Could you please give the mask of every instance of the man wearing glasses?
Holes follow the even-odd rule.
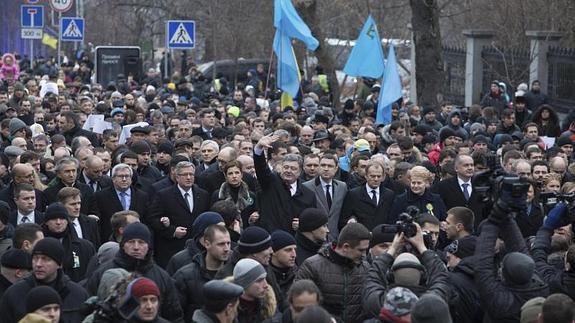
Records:
[[[34,167],[28,164],[16,164],[12,169],[12,181],[7,187],[0,191],[0,200],[1,200],[9,204],[11,210],[16,210],[17,206],[15,202],[15,194],[14,196],[15,187],[19,184],[28,184],[34,186],[35,176]],[[36,201],[36,205],[35,209],[38,211],[44,211],[47,203],[43,193],[35,188]]]

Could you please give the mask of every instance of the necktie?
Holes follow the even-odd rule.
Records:
[[[466,200],[469,200],[470,197],[468,189],[469,184],[467,183],[463,183],[462,185],[463,189],[463,193]]]
[[[332,203],[332,199],[331,195],[330,188],[331,185],[327,185],[325,186],[326,190],[326,198],[329,210],[330,208],[331,210]]]
[[[97,191],[97,185],[93,185],[96,184],[96,183],[97,182],[93,181],[90,180],[88,184],[94,193],[95,192]]]
[[[377,202],[377,197],[376,190],[371,190],[372,196],[372,201],[375,205],[379,204]]]
[[[29,216],[23,216],[21,220],[21,223],[28,223],[30,221],[28,217]]]
[[[126,194],[127,195],[125,192],[121,192],[120,195],[121,199],[121,203],[124,210],[128,210],[129,208],[129,206],[127,204]]]
[[[187,191],[184,195],[184,198],[189,211],[191,212],[190,204],[188,199],[190,195]]]

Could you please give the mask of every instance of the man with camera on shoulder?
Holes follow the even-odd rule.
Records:
[[[434,294],[447,302],[450,295],[450,288],[447,281],[448,277],[447,269],[436,252],[429,250],[424,241],[422,229],[418,223],[409,223],[406,228],[405,224],[398,230],[390,247],[385,253],[374,259],[371,268],[369,269],[363,294],[364,304],[364,310],[372,316],[377,317],[382,309],[387,291],[394,287],[404,287],[412,291],[415,295],[420,296],[427,293]],[[405,251],[410,249],[412,253]]]

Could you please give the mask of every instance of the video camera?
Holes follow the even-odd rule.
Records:
[[[500,185],[495,188],[497,199],[494,204],[493,210],[490,215],[490,219],[496,222],[501,222],[515,217],[519,212],[525,212],[527,205],[527,195],[530,185],[525,178],[517,177],[511,177],[507,176],[501,178]]]
[[[417,227],[414,222],[420,214],[419,209],[415,206],[411,205],[406,208],[406,212],[400,214],[398,220],[395,224],[382,226],[382,233],[388,233],[393,234],[404,233],[405,238],[410,238],[414,237],[417,233]],[[433,240],[431,235],[422,231],[424,242],[427,248],[431,249],[433,245]]]
[[[540,200],[547,210],[552,209],[557,203],[563,202],[571,206],[575,206],[575,192],[565,194],[552,192],[546,192],[539,195]]]

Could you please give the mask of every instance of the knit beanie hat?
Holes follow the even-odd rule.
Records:
[[[537,323],[539,314],[542,312],[543,304],[545,302],[545,298],[541,297],[535,297],[525,302],[521,309],[520,323]]]
[[[248,258],[244,258],[237,262],[233,270],[234,283],[244,288],[244,290],[258,280],[262,278],[266,278],[267,274],[264,268],[260,263],[255,260]]]
[[[412,308],[418,300],[418,298],[413,292],[406,288],[402,287],[394,287],[387,292],[385,296],[383,308],[388,311],[392,314],[397,317],[405,315],[411,312]]]
[[[212,225],[224,222],[223,218],[219,213],[215,212],[207,211],[209,212],[204,212],[199,215],[194,221],[192,227],[192,239],[203,235],[206,228]]]
[[[430,106],[427,106],[423,108],[422,113],[421,115],[424,116],[428,114],[428,113],[435,112],[434,108]]]
[[[9,123],[9,127],[10,135],[14,135],[17,132],[25,128],[26,128],[26,124],[21,120],[17,118],[12,118]]]
[[[285,231],[281,230],[275,230],[271,235],[271,245],[274,252],[275,252],[284,248],[291,245],[296,245],[296,242],[294,237],[289,233]]]
[[[564,145],[573,144],[573,143],[571,139],[570,135],[562,135],[557,139],[556,144],[559,148],[560,147]]]
[[[308,208],[303,210],[299,217],[299,226],[298,231],[303,232],[310,232],[314,230],[319,228],[324,225],[328,222],[328,217],[325,211],[321,209],[315,208]]]
[[[69,215],[68,211],[67,210],[62,203],[58,202],[56,202],[49,205],[46,210],[44,220],[46,222],[50,220],[61,218],[64,219],[68,219]]]
[[[132,144],[130,148],[134,153],[138,154],[149,153],[151,152],[151,148],[149,144],[144,140],[140,140]]]
[[[250,226],[244,230],[238,242],[238,250],[241,254],[245,255],[257,253],[267,249],[271,246],[271,238],[268,232],[264,229],[260,227],[254,226]]]
[[[415,127],[413,131],[416,135],[417,134],[424,136],[428,133],[432,132],[433,130],[429,126],[422,124],[420,124]]]
[[[451,323],[453,322],[450,315],[449,308],[446,302],[440,297],[434,294],[427,293],[421,296],[417,302],[414,306],[411,312],[411,323]]]
[[[509,284],[516,285],[524,285],[528,283],[531,279],[533,275],[535,267],[534,260],[529,256],[525,254],[518,252],[511,252],[504,257],[502,263],[502,273],[504,281]]]
[[[35,245],[32,252],[32,255],[44,255],[52,259],[59,265],[61,265],[63,261],[65,252],[63,247],[60,241],[54,238],[50,237],[46,237],[46,238],[39,240]]]
[[[160,291],[158,287],[155,282],[150,279],[144,277],[140,277],[130,283],[129,287],[131,296],[137,299],[144,296],[151,295],[155,296],[160,297]]]
[[[173,151],[174,151],[174,147],[171,142],[165,141],[161,143],[158,146],[157,152],[160,153],[165,153],[171,155],[172,155]]]
[[[26,301],[26,312],[33,312],[47,305],[54,304],[62,305],[62,301],[60,296],[56,290],[51,287],[47,286],[37,286],[30,290],[26,296],[25,303]]]
[[[152,244],[151,233],[147,226],[139,222],[134,222],[125,227],[120,245],[122,246],[126,242],[133,239],[140,239],[146,242],[151,248]]]
[[[32,268],[31,256],[29,253],[19,249],[12,248],[8,250],[4,253],[0,259],[0,263],[2,267],[6,268],[17,269],[26,269],[31,270]]]

